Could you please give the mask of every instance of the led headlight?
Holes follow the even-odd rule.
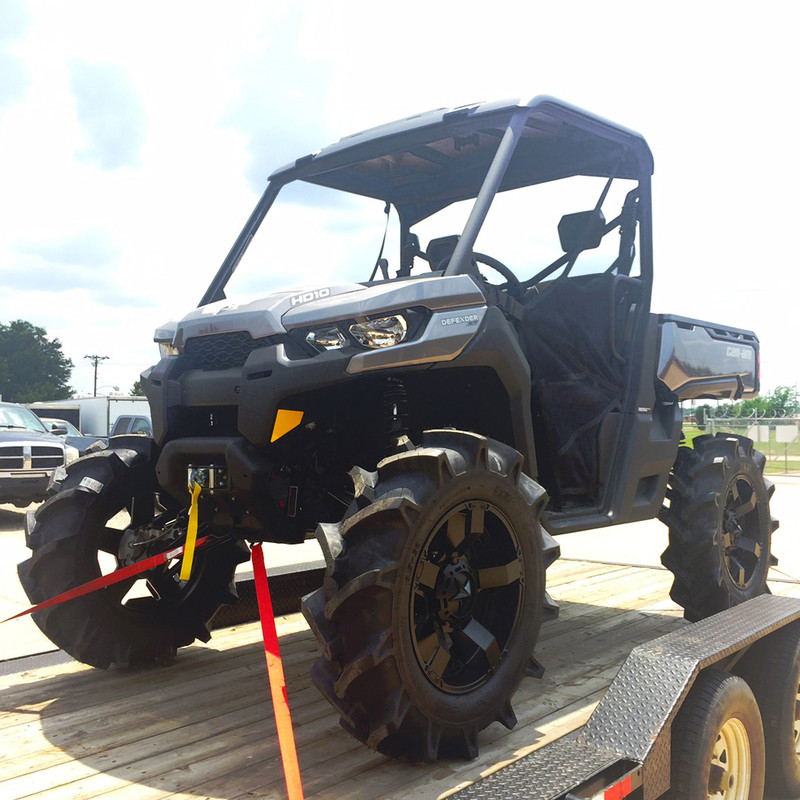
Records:
[[[404,341],[407,335],[408,327],[405,318],[400,314],[369,320],[363,323],[350,324],[349,331],[359,344],[371,348],[382,348],[396,345]]]
[[[347,342],[346,338],[342,332],[335,326],[326,326],[326,327],[313,330],[306,335],[305,340],[314,346],[326,350],[334,350],[341,349]]]

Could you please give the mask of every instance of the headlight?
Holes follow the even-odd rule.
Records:
[[[79,451],[73,446],[67,445],[65,448],[65,461],[67,465],[78,459],[80,455]]]
[[[161,358],[178,355],[178,349],[173,343],[177,328],[177,323],[173,322],[167,322],[155,331],[154,336],[154,340],[158,345]]]
[[[310,331],[306,336],[305,340],[319,349],[330,350],[334,350],[341,349],[346,343],[346,338],[336,326],[326,326],[326,327]]]
[[[373,349],[394,346],[405,340],[408,331],[408,327],[405,318],[399,314],[381,318],[369,320],[363,323],[355,323],[350,325],[349,332],[359,344]]]

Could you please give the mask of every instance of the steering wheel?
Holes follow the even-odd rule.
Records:
[[[524,294],[524,290],[521,283],[514,273],[505,265],[496,259],[487,255],[479,253],[473,253],[473,257],[474,261],[485,265],[499,273],[507,282],[504,288],[510,296],[517,300],[521,300]]]

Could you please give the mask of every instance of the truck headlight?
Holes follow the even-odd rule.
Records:
[[[365,322],[351,324],[348,331],[360,345],[375,349],[393,346],[405,341],[408,331],[408,326],[405,319],[402,315],[398,314],[370,320]]]

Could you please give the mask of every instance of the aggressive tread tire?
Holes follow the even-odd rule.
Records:
[[[675,602],[682,606],[686,620],[697,621],[769,591],[766,581],[769,567],[777,562],[770,553],[771,537],[778,524],[769,514],[769,501],[774,491],[774,485],[764,478],[765,456],[754,449],[751,439],[730,434],[702,435],[694,439],[693,447],[680,447],[666,493],[670,505],[661,510],[660,519],[669,527],[669,545],[662,555],[662,564],[675,574],[670,595]]]
[[[542,619],[557,613],[545,590],[545,570],[558,555],[558,544],[540,528],[539,517],[547,499],[544,490],[521,472],[522,457],[511,448],[477,435],[449,430],[425,432],[421,447],[389,458],[379,464],[377,474],[353,470],[357,504],[341,524],[320,525],[317,533],[327,565],[323,587],[303,599],[303,611],[324,653],[312,668],[313,681],[341,716],[341,725],[359,740],[387,755],[431,762],[442,756],[477,757],[477,733],[495,720],[510,728],[517,722],[510,701],[524,674],[542,674],[532,655]]]
[[[206,624],[220,605],[236,601],[233,579],[236,565],[248,557],[242,545],[229,541],[214,548],[213,554],[201,549],[196,554],[191,580],[182,586],[175,579],[173,566],[166,565],[145,575],[152,586],[158,587],[153,597],[123,598],[129,586],[123,582],[33,614],[33,619],[46,636],[75,659],[103,670],[113,664],[121,668],[168,662],[179,648],[198,638],[207,642],[210,635]],[[82,458],[70,465],[55,491],[28,522],[27,541],[33,555],[17,567],[20,580],[31,602],[37,604],[102,575],[98,554],[112,551],[122,532],[110,529],[106,523],[124,509],[140,515],[145,507],[153,508],[153,468],[146,452],[112,447]]]

